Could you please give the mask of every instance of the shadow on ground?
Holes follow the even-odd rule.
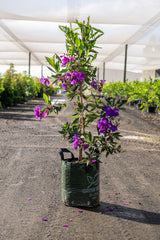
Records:
[[[4,113],[5,112],[1,113],[0,114],[0,119],[14,120],[19,121],[25,121],[23,120],[28,121],[35,121],[36,119],[35,120],[34,116],[27,114],[23,115],[20,113],[21,114],[13,113],[8,113],[10,112]]]
[[[160,213],[156,213],[138,209],[132,208],[110,203],[100,202],[100,205],[96,207],[92,208],[82,208],[86,210],[104,214],[119,218],[125,219],[133,221],[140,222],[145,224],[149,224],[160,225]]]

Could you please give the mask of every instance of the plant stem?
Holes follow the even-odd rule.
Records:
[[[81,114],[80,117],[80,131],[81,135],[85,133],[85,129],[84,116],[84,111],[83,113],[84,107],[83,101],[82,90],[83,92],[82,86],[82,82],[80,82],[79,85],[79,93],[80,101],[82,108]],[[83,157],[83,146],[81,145],[79,149],[79,161],[82,161]],[[82,39],[84,43],[84,25],[83,27],[82,34]],[[85,21],[83,21],[83,24],[85,24]]]
[[[82,94],[82,89],[83,91],[82,86],[82,82],[80,82],[79,94],[81,106],[82,106],[82,109],[79,121],[80,121],[80,132],[82,136],[85,132],[85,128],[84,115],[83,109],[84,109],[83,99]],[[81,161],[83,159],[82,152],[83,149],[82,146],[80,146],[79,151],[79,161]]]

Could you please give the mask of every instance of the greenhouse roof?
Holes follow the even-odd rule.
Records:
[[[64,33],[57,27],[60,25],[67,25],[77,19],[80,21],[86,20],[89,15],[91,24],[92,25],[104,31],[104,35],[98,40],[97,45],[101,47],[99,54],[94,65],[101,66],[105,62],[108,69],[123,69],[124,65],[125,45],[128,44],[127,70],[132,71],[139,71],[151,69],[160,69],[160,0],[71,0],[29,0],[25,1],[19,0],[0,0],[0,65],[7,65],[12,62],[16,65],[28,65],[29,52],[31,52],[32,58],[32,65],[47,65],[45,56],[51,57],[54,53],[61,54],[65,53],[65,40]]]

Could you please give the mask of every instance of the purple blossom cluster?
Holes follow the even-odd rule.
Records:
[[[104,134],[108,132],[109,131],[110,131],[114,132],[118,130],[116,125],[113,125],[112,122],[109,121],[108,118],[102,118],[99,122],[98,120],[98,125],[97,126],[99,129],[99,133],[103,133]]]
[[[116,108],[114,109],[107,106],[106,107],[104,110],[106,112],[106,116],[111,117],[115,117],[119,116],[119,109]]]
[[[95,90],[99,90],[97,91],[101,92],[103,87],[104,83],[106,80],[101,80],[99,84],[97,81],[93,80],[91,83],[91,87],[95,89]]]
[[[59,83],[60,81],[62,85],[62,89],[63,87],[66,91],[68,86],[71,87],[74,85],[76,85],[80,82],[82,82],[85,78],[85,73],[75,71],[70,73],[65,73],[63,76],[58,79]]]
[[[38,105],[34,111],[34,113],[38,119],[42,120],[43,118],[47,116],[47,110],[43,111],[42,110],[40,106]]]
[[[50,85],[50,80],[49,82],[48,78],[46,78],[42,77],[40,80],[41,83],[48,86]]]
[[[84,144],[84,143],[76,133],[73,137],[74,142],[73,143],[73,148],[76,149],[82,144],[83,144],[83,148],[84,150],[90,146],[88,144]]]
[[[64,66],[68,64],[69,62],[74,61],[74,57],[68,57],[64,55],[59,57],[63,58],[62,59],[62,65]]]
[[[37,106],[36,107],[34,111],[35,116],[39,119],[41,120],[48,115],[48,113],[52,111],[53,109],[56,113],[56,111],[59,107],[59,105],[55,105],[49,106],[44,110],[43,111],[39,105]]]

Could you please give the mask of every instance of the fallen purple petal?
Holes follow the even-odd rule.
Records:
[[[64,224],[63,227],[68,227],[68,224]]]
[[[30,198],[28,198],[28,200],[33,200]]]
[[[124,203],[124,205],[128,205],[128,203]]]
[[[108,210],[113,211],[115,209],[112,207]]]
[[[78,212],[82,213],[83,211],[82,210],[78,210]]]
[[[111,200],[110,202],[113,203],[115,202]]]
[[[108,195],[108,198],[110,198],[110,195]]]
[[[45,218],[40,219],[43,221],[47,221],[47,219]]]
[[[96,162],[96,160],[91,161],[94,162]]]

